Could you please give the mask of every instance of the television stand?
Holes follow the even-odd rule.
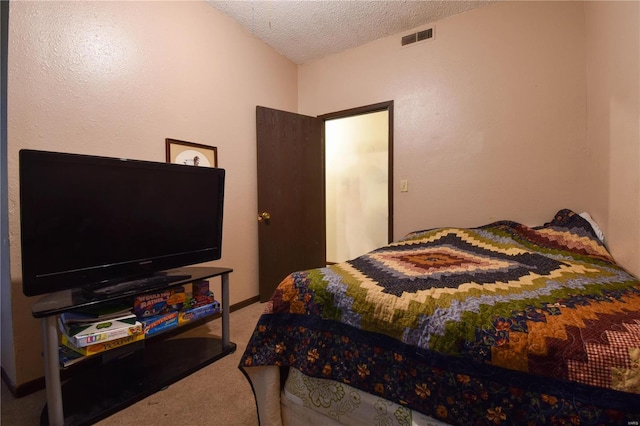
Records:
[[[69,290],[46,295],[34,304],[32,312],[34,317],[41,319],[47,403],[41,419],[42,423],[56,426],[92,424],[148,396],[207,365],[235,351],[237,345],[229,340],[229,275],[233,270],[229,268],[211,267],[191,267],[170,271],[175,275],[190,276],[183,281],[177,281],[160,288],[145,288],[130,292],[95,295]],[[78,367],[82,374],[73,375],[62,387],[60,373],[58,331],[57,318],[59,314],[79,308],[127,298],[136,295],[168,289],[179,285],[217,276],[221,276],[221,293],[220,297],[222,329],[221,338],[204,335],[188,325],[174,329],[166,333],[106,352],[101,356],[104,361],[100,363],[100,355],[91,356]],[[139,342],[143,348],[135,350]]]

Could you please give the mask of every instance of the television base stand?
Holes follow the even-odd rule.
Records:
[[[223,348],[221,339],[210,336],[202,336],[198,329],[208,330],[205,324],[192,330],[201,336],[195,335],[189,331],[169,339],[152,339],[145,343],[144,348],[102,365],[82,366],[62,387],[63,407],[66,425],[90,425],[129,406],[150,395],[163,389],[227,355],[236,351],[236,345],[231,342],[227,348]],[[46,426],[50,424],[46,405],[41,416],[41,425]]]
[[[125,293],[113,294],[99,300],[80,300],[71,296],[69,291],[43,298],[34,305],[33,312],[34,317],[41,318],[43,343],[47,404],[41,417],[42,425],[59,426],[92,424],[156,392],[235,351],[237,345],[229,341],[229,275],[233,270],[229,268],[211,267],[183,268],[189,272],[190,282],[220,276],[221,280],[221,337],[209,335],[206,326],[193,327],[188,324],[150,338],[87,358],[84,362],[70,367],[71,378],[61,385],[58,345],[57,316],[61,313],[83,306],[129,298],[133,294]],[[187,282],[178,282],[164,287],[171,288]],[[150,289],[139,290],[143,294]]]

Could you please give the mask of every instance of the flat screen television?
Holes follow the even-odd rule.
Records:
[[[134,280],[140,282],[165,275],[163,271],[218,259],[221,255],[225,169],[32,150],[21,150],[19,156],[20,198],[23,292],[27,297],[78,288],[96,292]]]

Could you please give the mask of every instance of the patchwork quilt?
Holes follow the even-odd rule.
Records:
[[[440,228],[411,233],[401,240],[352,260],[324,268],[294,272],[279,285],[255,329],[240,363],[241,368],[270,365],[294,367],[308,376],[338,381],[452,424],[466,425],[501,424],[637,424],[640,419],[640,281],[616,263],[587,221],[570,210],[560,210],[549,224],[533,228],[506,220],[475,228]]]

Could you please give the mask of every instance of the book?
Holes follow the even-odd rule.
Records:
[[[86,358],[80,353],[64,345],[59,345],[59,362],[61,367],[68,367]]]
[[[60,315],[60,319],[66,328],[73,328],[84,327],[98,322],[102,322],[112,320],[122,321],[136,318],[136,315],[129,311],[115,313],[101,317],[97,317],[89,316],[83,313],[73,311],[65,312]]]
[[[71,324],[65,323],[61,315],[59,323],[62,333],[66,336],[73,345],[79,348],[100,342],[104,342],[113,340],[124,337],[140,334],[142,333],[142,324],[137,319],[135,315],[130,314],[124,317],[89,323],[77,324]]]
[[[104,306],[100,305],[83,308],[72,311],[66,312],[61,315],[65,323],[70,324],[74,324],[91,323],[100,320],[117,319],[132,314],[132,309],[130,304],[116,303],[108,303]]]
[[[133,335],[120,338],[109,341],[101,342],[83,347],[76,347],[70,340],[64,333],[61,338],[61,345],[82,357],[95,355],[100,353],[136,342],[144,339],[144,334],[140,333],[140,334]]]

